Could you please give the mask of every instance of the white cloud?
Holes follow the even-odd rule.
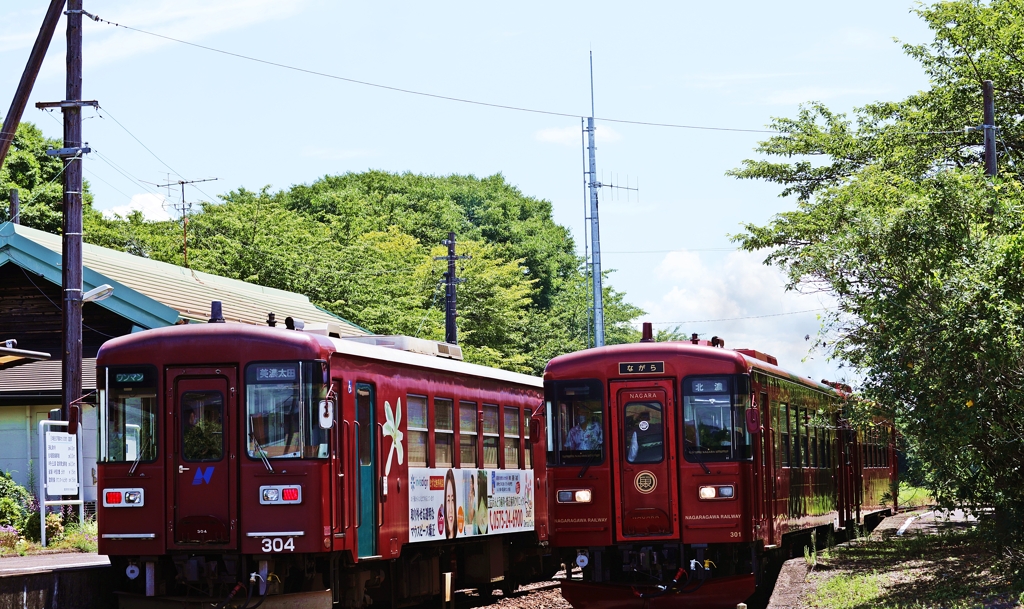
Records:
[[[765,253],[732,252],[721,258],[705,261],[698,252],[680,250],[666,255],[655,271],[655,275],[665,287],[661,299],[640,305],[649,313],[642,319],[661,323],[655,327],[662,329],[677,326],[684,333],[699,333],[705,340],[714,335],[724,338],[728,348],[751,348],[776,356],[781,365],[795,373],[814,378],[836,380],[849,375],[851,371],[838,369],[834,363],[826,362],[823,353],[810,353],[820,328],[820,316],[826,312],[823,308],[834,306],[834,301],[826,295],[805,295],[784,290],[786,279],[780,270],[761,264]]]
[[[141,211],[145,219],[149,221],[164,221],[172,219],[165,207],[166,199],[164,196],[150,193],[140,193],[134,195],[128,205],[114,207],[103,211],[104,218],[112,219],[116,216],[126,217],[134,211]]]
[[[535,140],[548,143],[553,143],[566,146],[573,146],[580,145],[583,141],[580,127],[566,127],[564,128],[546,128],[535,132],[534,137]],[[602,144],[620,141],[622,139],[622,135],[609,127],[602,125],[597,125],[595,136],[596,142]]]

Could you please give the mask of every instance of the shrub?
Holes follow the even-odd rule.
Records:
[[[9,473],[5,472],[0,472],[0,498],[9,498],[23,508],[28,508],[32,500],[31,493],[24,487],[15,482]]]
[[[3,525],[0,528],[0,548],[5,553],[9,550],[15,550],[17,544],[20,539],[18,532],[13,526]]]
[[[25,508],[10,497],[4,496],[0,498],[0,527],[7,526],[17,529],[21,528],[27,514]]]
[[[63,535],[64,529],[60,514],[56,513],[48,513],[46,517],[46,533],[48,542],[59,539]],[[27,539],[36,542],[40,542],[40,513],[37,511],[31,513],[25,521],[24,529],[24,534]]]

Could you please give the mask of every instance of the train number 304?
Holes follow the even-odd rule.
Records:
[[[273,552],[294,551],[294,538],[289,538],[285,539],[279,538],[263,538],[262,543],[261,550],[268,553]]]

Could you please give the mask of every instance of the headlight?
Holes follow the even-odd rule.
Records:
[[[556,496],[558,503],[590,503],[592,500],[592,491],[589,489],[574,489],[572,490],[558,490]]]
[[[699,499],[703,500],[726,499],[733,499],[735,495],[735,489],[733,485],[716,485],[712,486],[701,486],[698,493]]]

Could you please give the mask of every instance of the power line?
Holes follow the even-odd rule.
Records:
[[[695,323],[701,323],[718,322],[742,320],[774,317],[792,315],[833,309],[834,307],[822,307],[820,308],[781,313],[740,317],[715,319],[693,320],[677,321],[649,322],[656,325],[677,325]]]
[[[738,248],[688,248],[684,249],[662,250],[644,250],[622,251],[606,250],[602,253],[613,254],[657,254],[681,252],[727,252],[738,251]]]
[[[275,67],[360,85],[408,94],[455,102],[515,111],[563,117],[580,118],[581,114],[561,112],[494,103],[425,92],[350,78],[253,57],[204,45],[136,28],[107,20],[83,11],[83,13],[95,21],[209,51]],[[595,117],[595,120],[624,124],[699,130],[763,133],[780,133],[774,130],[719,127],[702,126]]]
[[[196,43],[106,20],[83,10],[83,14],[98,22],[205,50],[245,60],[312,75],[380,89],[442,100],[507,110],[554,116],[577,118],[586,118],[579,114],[562,112],[487,102],[414,90],[351,78],[258,58]],[[754,133],[764,133],[785,135],[791,133],[772,129],[756,129],[692,125],[600,117],[594,117],[594,120],[623,124],[658,127],[699,130]],[[963,130],[952,130],[948,131],[925,131],[896,133],[902,135],[963,134]]]

